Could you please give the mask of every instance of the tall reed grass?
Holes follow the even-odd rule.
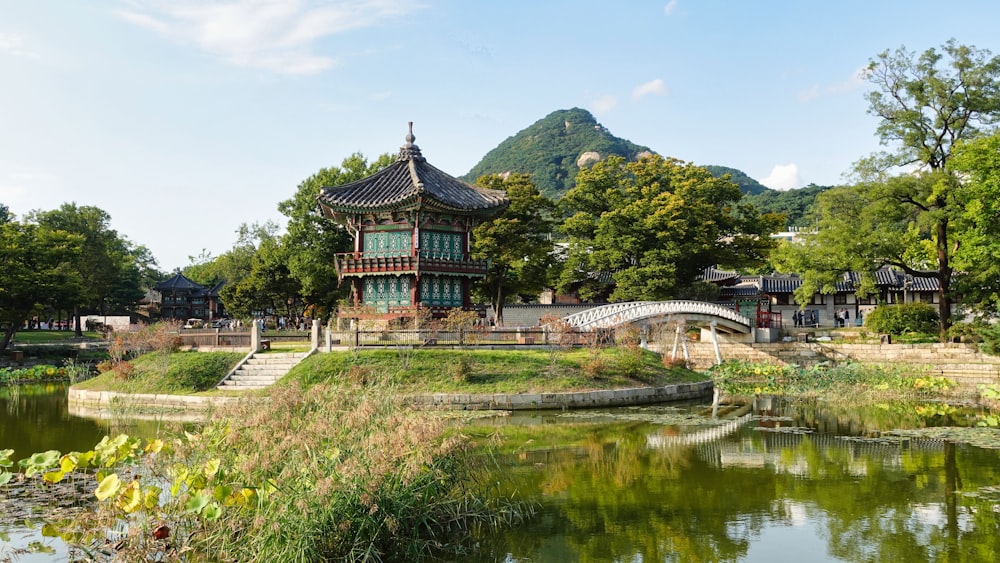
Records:
[[[86,524],[92,529],[126,519],[130,529],[109,557],[124,561],[149,559],[257,562],[374,561],[416,561],[427,558],[447,559],[469,550],[475,533],[482,528],[510,524],[521,519],[529,509],[498,494],[481,477],[489,457],[473,451],[465,437],[450,429],[442,417],[406,408],[390,388],[377,381],[367,385],[276,388],[267,401],[247,401],[208,424],[200,433],[190,434],[145,459],[144,467],[121,479],[121,492],[107,493],[98,518]],[[142,483],[133,487],[128,478]],[[98,478],[108,479],[106,470]]]

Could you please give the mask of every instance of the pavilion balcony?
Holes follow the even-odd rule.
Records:
[[[399,274],[424,272],[429,273],[450,273],[478,277],[486,276],[489,261],[469,259],[467,255],[457,258],[452,255],[436,255],[423,252],[416,256],[410,255],[398,255],[394,256],[374,255],[359,252],[335,254],[334,259],[339,278],[372,275]]]
[[[364,320],[382,320],[408,318],[415,318],[420,310],[431,312],[429,317],[435,319],[447,317],[452,310],[457,309],[477,312],[482,319],[486,317],[486,306],[476,305],[465,307],[433,306],[420,304],[399,306],[371,305],[362,305],[339,305],[337,315],[341,318],[352,318]]]

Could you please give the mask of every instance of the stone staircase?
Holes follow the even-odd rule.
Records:
[[[293,367],[309,355],[309,352],[269,352],[265,353],[257,352],[247,358],[232,371],[216,388],[220,390],[239,391],[261,389],[268,387],[286,374]]]

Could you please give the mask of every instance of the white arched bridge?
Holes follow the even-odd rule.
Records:
[[[730,308],[707,302],[684,300],[654,302],[650,301],[620,302],[599,306],[572,314],[563,319],[572,326],[581,330],[592,330],[618,327],[631,324],[641,326],[662,322],[672,317],[684,318],[685,324],[711,326],[722,332],[747,334],[752,332],[756,322]]]

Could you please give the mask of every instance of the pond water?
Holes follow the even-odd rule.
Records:
[[[669,562],[736,561],[742,562],[823,561],[1000,561],[1000,450],[929,439],[879,437],[881,429],[975,425],[978,412],[941,405],[880,405],[862,409],[763,400],[727,413],[717,423],[704,416],[705,404],[580,412],[519,414],[480,421],[468,429],[483,436],[498,432],[505,438],[496,477],[500,494],[530,501],[537,507],[535,516],[522,525],[479,540],[479,550],[462,561],[515,563],[585,561]],[[0,449],[14,447],[17,459],[48,448],[62,451],[90,449],[103,435],[124,432],[149,438],[173,424],[96,421],[67,414],[65,387],[41,386],[0,390]],[[36,552],[16,557],[18,563],[68,561],[66,547],[17,522],[7,522],[0,514],[0,563],[14,549],[37,541]]]
[[[99,420],[72,415],[68,410],[67,385],[61,382],[13,387],[0,387],[0,449],[12,449],[16,452],[11,457],[15,462],[37,452],[57,450],[63,453],[90,450],[103,436],[123,433],[148,438],[158,436],[162,430],[179,428],[176,423],[153,420],[137,420],[120,416],[104,420]],[[0,509],[0,563],[12,560],[21,563],[68,561],[67,549],[60,541],[42,537],[39,529],[32,523],[19,518],[12,518]],[[13,556],[14,549],[29,548],[33,552]]]
[[[833,409],[816,404],[793,405],[776,401],[762,401],[718,426],[706,426],[677,408],[638,408],[619,411],[514,417],[507,423],[497,422],[510,450],[500,461],[503,475],[513,475],[513,483],[501,492],[537,502],[537,515],[523,525],[482,539],[482,549],[465,561],[542,562],[573,561],[681,562],[969,561],[1000,561],[1000,450],[962,445],[940,440],[876,438],[880,429],[965,425],[976,421],[976,412],[937,405],[881,405],[865,409]]]

